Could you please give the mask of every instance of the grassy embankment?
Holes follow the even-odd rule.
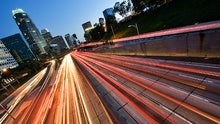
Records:
[[[174,1],[162,6],[159,8],[153,11],[146,12],[142,14],[132,18],[131,20],[113,26],[113,27],[115,31],[115,38],[120,38],[129,36],[134,35],[138,34],[137,33],[135,28],[128,28],[128,25],[133,25],[137,23],[139,28],[139,32],[141,33],[145,33],[159,30],[172,28],[184,26],[188,25],[192,25],[196,23],[206,22],[211,21],[220,20],[220,1],[218,0],[174,0]],[[105,38],[106,39],[113,39],[113,38],[112,34],[107,34]]]

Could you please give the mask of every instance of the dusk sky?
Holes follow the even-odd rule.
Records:
[[[46,28],[50,31],[53,36],[59,35],[63,36],[68,33],[71,34],[75,33],[80,41],[84,40],[84,32],[82,26],[82,24],[88,21],[91,21],[92,25],[99,22],[100,17],[104,18],[103,13],[102,13],[104,9],[109,8],[114,6],[115,2],[120,2],[123,0],[30,0],[0,0],[0,39],[17,33],[21,33],[12,16],[12,10],[19,8],[23,9],[29,16],[37,27],[39,31]]]

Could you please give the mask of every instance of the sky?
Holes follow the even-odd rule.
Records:
[[[84,32],[82,26],[83,23],[90,21],[92,25],[99,22],[99,17],[104,18],[103,14],[103,10],[114,6],[115,2],[120,2],[124,0],[0,0],[0,39],[17,33],[21,33],[12,16],[12,10],[19,8],[23,9],[27,13],[38,29],[40,31],[46,28],[50,31],[53,36],[61,35],[64,39],[64,35],[68,33],[72,35],[75,33],[80,41],[84,41]]]

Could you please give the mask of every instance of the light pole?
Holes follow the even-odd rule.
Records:
[[[7,107],[3,106],[0,102],[0,108],[4,110],[5,112],[6,110],[6,112],[10,117],[11,115],[11,117],[15,122],[15,119],[11,114],[6,108]]]
[[[132,27],[136,28],[138,36],[139,34],[139,30],[137,24],[137,23],[134,25],[130,25],[127,27]]]
[[[7,81],[7,79],[11,79],[12,77],[11,71],[8,69],[7,68],[3,68],[1,71],[1,76],[4,74],[5,75],[3,79],[1,80],[4,80],[5,83],[10,85],[11,86],[14,91],[16,89],[11,85],[12,81]],[[1,84],[7,91],[7,88],[3,86],[2,82]]]
[[[111,28],[113,35],[114,39],[115,38],[115,34],[112,26],[111,24]]]

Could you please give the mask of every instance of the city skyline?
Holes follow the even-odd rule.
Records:
[[[34,22],[36,26],[39,30],[46,28],[51,32],[53,36],[60,35],[64,36],[64,35],[68,33],[72,34],[76,34],[80,41],[84,41],[84,32],[82,26],[82,24],[88,21],[91,21],[92,25],[99,22],[99,17],[104,18],[102,11],[106,9],[106,8],[113,7],[116,1],[117,0],[109,1],[88,1],[90,0],[84,1],[79,1],[75,2],[70,0],[63,1],[59,1],[57,0],[52,3],[48,1],[30,1],[32,2],[19,0],[17,1],[13,1],[13,5],[10,1],[1,1],[0,7],[2,10],[1,9],[0,23],[1,27],[0,32],[0,38],[3,38],[12,35],[16,33],[21,33],[19,29],[13,19],[12,14],[12,10],[19,8],[23,9],[26,13],[27,12],[30,17]]]
[[[45,40],[41,34],[39,30],[36,26],[32,20],[28,15],[28,13],[27,13],[21,9],[17,9],[12,11],[13,15],[13,17],[20,30],[25,38],[34,54],[40,59],[44,58],[47,53],[45,48],[47,47],[47,44]]]

